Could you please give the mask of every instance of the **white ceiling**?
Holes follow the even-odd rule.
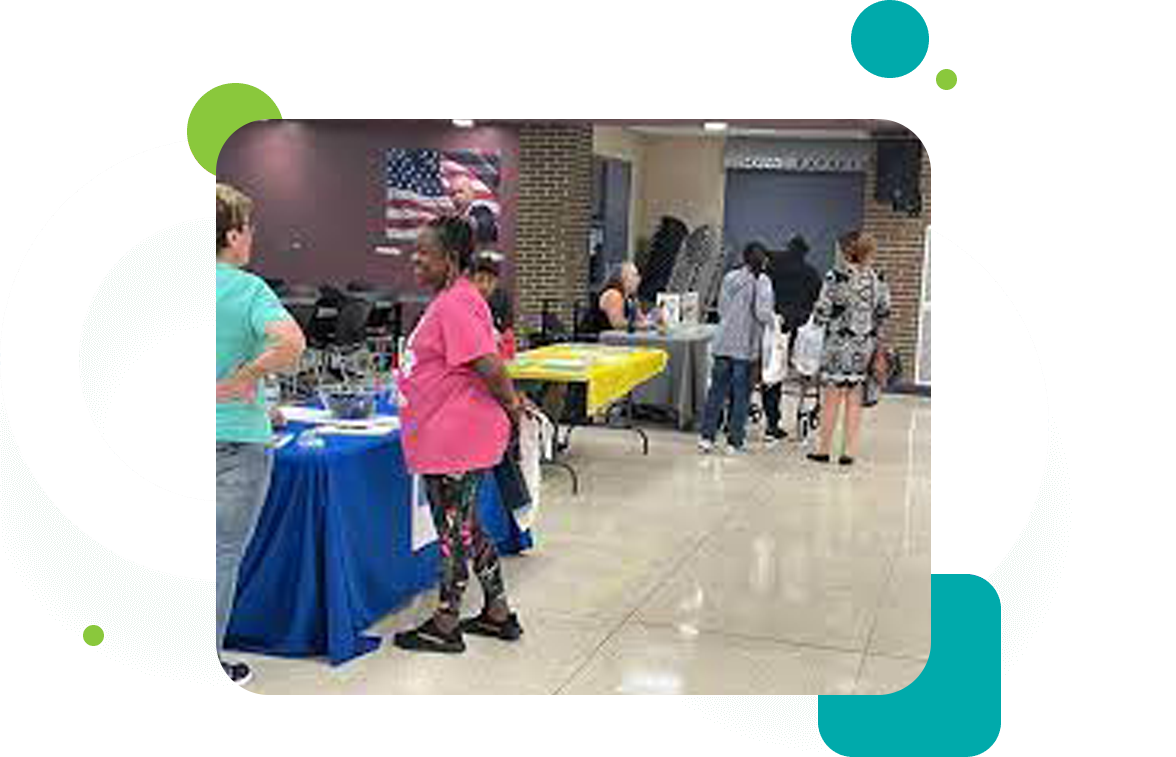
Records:
[[[656,126],[652,127],[638,126],[625,128],[636,133],[648,136],[681,137],[751,137],[775,139],[834,139],[867,140],[872,137],[871,132],[855,129],[783,129],[731,127],[724,131],[708,131],[701,127],[677,126]]]

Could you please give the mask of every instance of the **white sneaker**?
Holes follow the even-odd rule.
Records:
[[[715,442],[704,439],[699,439],[698,446],[699,452],[703,454],[711,454],[715,452],[716,447]]]
[[[726,453],[734,457],[741,457],[750,454],[746,444],[738,447],[732,445],[728,445]]]

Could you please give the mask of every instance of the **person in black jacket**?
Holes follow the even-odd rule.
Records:
[[[780,316],[782,328],[789,338],[789,358],[796,330],[807,322],[821,291],[822,281],[820,275],[805,259],[810,247],[801,236],[795,235],[789,241],[785,249],[773,254],[768,271],[773,286],[776,313]],[[766,435],[771,440],[780,440],[787,436],[781,425],[782,382],[764,387],[763,392],[764,410],[767,422]]]

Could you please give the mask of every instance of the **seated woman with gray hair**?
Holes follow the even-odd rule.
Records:
[[[579,332],[586,335],[596,335],[604,331],[615,330],[647,329],[655,326],[655,318],[641,311],[636,296],[641,280],[641,276],[635,264],[631,262],[626,262],[614,267],[597,297],[581,322]]]

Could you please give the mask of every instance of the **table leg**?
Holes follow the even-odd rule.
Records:
[[[631,392],[623,401],[622,410],[622,425],[617,425],[613,421],[617,404],[612,405],[604,413],[604,428],[631,430],[641,438],[643,447],[643,455],[649,455],[649,441],[648,436],[644,430],[637,426],[634,420],[634,411],[635,403]]]
[[[634,402],[632,392],[627,396],[626,406],[626,410],[629,429],[635,432],[642,439],[643,449],[643,455],[648,457],[649,451],[649,440],[646,432],[642,429],[636,426],[633,415]]]
[[[572,491],[574,497],[579,495],[579,480],[578,473],[572,465],[561,458],[566,452],[570,445],[570,437],[574,426],[569,423],[566,427],[566,431],[561,442],[560,435],[562,423],[556,419],[555,424],[555,438],[553,446],[553,459],[544,461],[540,464],[559,468],[566,471],[570,475],[572,482]]]
[[[574,467],[565,461],[557,459],[547,461],[543,461],[543,465],[557,467],[565,471],[570,475],[572,482],[572,490],[573,496],[578,496],[579,492],[579,481],[578,474]]]

